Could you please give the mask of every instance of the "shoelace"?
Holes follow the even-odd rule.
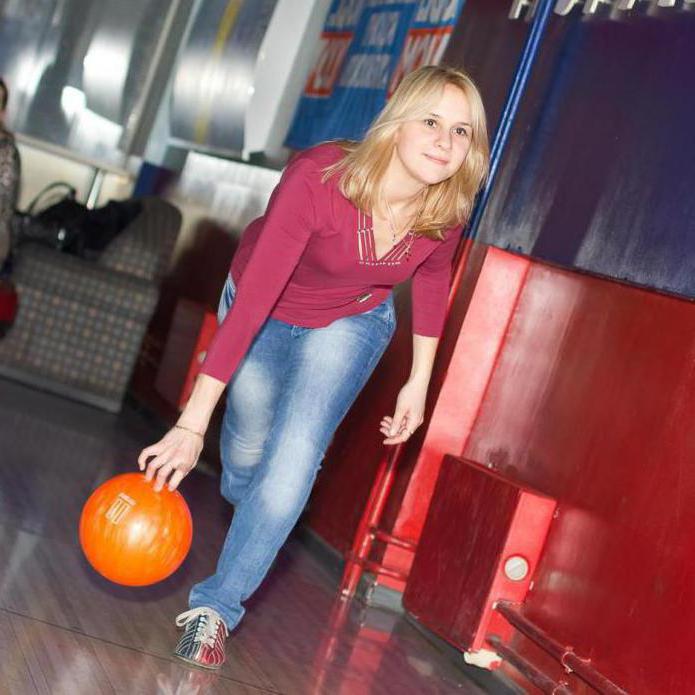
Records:
[[[188,610],[180,614],[176,618],[176,625],[181,628],[198,617],[203,618],[197,623],[195,639],[200,641],[206,646],[213,647],[217,633],[218,627],[221,624],[225,637],[229,636],[226,625],[217,612],[210,608],[201,607]]]

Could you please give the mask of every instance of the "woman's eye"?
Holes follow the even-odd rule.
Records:
[[[426,125],[429,127],[434,127],[436,124],[436,120],[431,118],[426,118],[424,121],[425,125]]]
[[[455,130],[456,135],[464,137],[468,137],[468,132],[465,128],[461,127],[456,127]]]

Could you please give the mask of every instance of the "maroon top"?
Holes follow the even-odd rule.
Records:
[[[224,382],[229,380],[267,317],[304,327],[324,327],[339,318],[367,311],[385,300],[394,285],[412,276],[413,333],[439,338],[444,323],[453,255],[459,239],[459,227],[447,230],[443,241],[408,234],[380,259],[376,259],[370,218],[359,211],[338,189],[339,173],[322,183],[323,170],[340,159],[344,153],[338,145],[329,143],[314,147],[295,157],[287,167],[273,192],[264,215],[250,223],[244,232],[231,266],[231,273],[237,288],[236,300],[213,338],[201,372]]]

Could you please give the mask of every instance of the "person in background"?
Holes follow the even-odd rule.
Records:
[[[5,129],[5,116],[9,95],[9,91],[4,80],[0,77],[0,339],[4,336],[11,327],[16,315],[18,304],[17,293],[13,284],[9,279],[12,220],[16,205],[18,195],[20,174],[20,159],[12,134]]]
[[[9,95],[9,90],[4,80],[0,77],[0,278],[8,260],[11,243],[11,223],[18,199],[20,175],[20,159],[13,135],[5,128],[5,118]]]
[[[388,446],[406,441],[423,421],[426,397],[436,350],[445,320],[454,253],[488,169],[489,157],[485,115],[480,93],[468,75],[451,67],[425,66],[405,77],[361,142],[327,142],[300,153],[287,166],[263,216],[246,228],[221,297],[218,328],[190,398],[176,425],[158,442],[142,450],[137,463],[158,491],[166,484],[174,490],[196,464],[213,408],[229,382],[221,440],[222,494],[236,509],[214,574],[191,588],[189,608],[175,620],[185,631],[174,652],[179,658],[206,668],[219,668],[224,660],[224,640],[245,614],[242,604],[256,590],[302,512],[333,434],[377,365],[396,328],[392,287],[412,277],[413,349],[411,374],[399,392],[393,414],[383,417],[378,428]]]

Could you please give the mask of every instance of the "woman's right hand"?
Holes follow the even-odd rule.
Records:
[[[142,450],[138,458],[138,465],[141,471],[146,471],[145,475],[148,482],[155,478],[154,491],[160,491],[166,483],[170,491],[177,488],[183,478],[195,467],[203,447],[204,440],[202,434],[175,426],[167,432],[163,438],[156,443]]]

